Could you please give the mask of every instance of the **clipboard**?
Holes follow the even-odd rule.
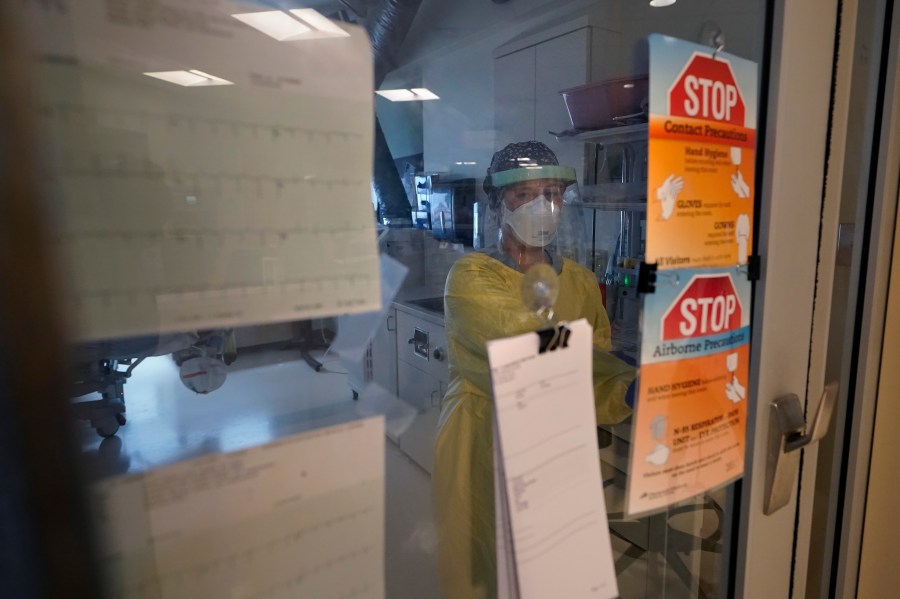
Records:
[[[512,599],[557,596],[611,599],[618,596],[596,441],[592,372],[593,338],[591,325],[583,319],[570,323],[557,324],[535,332],[487,343],[494,399],[495,514],[497,526],[498,597]]]

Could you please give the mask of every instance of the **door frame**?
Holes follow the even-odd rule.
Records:
[[[850,390],[853,394],[852,411],[848,437],[844,448],[846,469],[843,473],[843,497],[839,517],[843,525],[835,542],[832,578],[834,597],[856,597],[859,579],[873,441],[875,431],[884,344],[892,261],[897,241],[895,227],[898,221],[900,177],[897,167],[900,162],[900,29],[900,6],[889,0],[879,0],[877,4],[883,15],[886,5],[892,5],[889,29],[881,47],[886,59],[883,72],[883,87],[878,90],[877,98],[879,117],[876,121],[875,146],[871,157],[873,178],[868,197],[863,201],[867,208],[864,244],[854,250],[854,266],[864,278],[864,285],[860,285],[858,343],[855,347],[858,359],[854,384]]]
[[[764,515],[770,403],[777,398],[793,392],[799,396],[809,419],[815,412],[823,389],[837,238],[844,142],[847,126],[856,0],[775,0],[769,4],[767,30],[771,45],[766,51],[761,98],[765,105],[757,180],[757,252],[761,258],[761,277],[755,288],[750,377],[754,399],[748,413],[748,448],[740,496],[734,597],[804,597],[805,591],[817,447],[804,448],[791,501],[772,515]]]

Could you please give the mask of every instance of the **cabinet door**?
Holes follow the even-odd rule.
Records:
[[[432,408],[416,417],[410,426],[400,437],[399,444],[402,451],[430,474],[433,474],[434,447],[440,412],[440,408]]]
[[[511,142],[535,139],[535,48],[531,47],[498,58],[494,61],[495,79],[495,113],[496,147],[500,148]]]
[[[548,144],[556,153],[560,163],[575,168],[580,177],[583,172],[584,156],[584,144],[574,143],[559,143],[549,131],[562,131],[571,128],[571,122],[560,91],[569,88],[586,83],[589,75],[589,54],[591,35],[590,28],[585,27],[535,45],[535,126],[534,139]]]
[[[390,309],[386,318],[376,331],[371,342],[372,360],[372,378],[374,382],[396,397],[398,392],[397,383],[397,354],[396,345],[397,325],[396,310]]]
[[[410,364],[401,358],[398,362],[398,397],[412,406],[421,413],[439,405],[443,388],[440,379]]]
[[[579,173],[583,172],[584,149],[582,144],[560,144],[549,131],[561,131],[571,128],[571,123],[560,91],[588,82],[591,28],[585,27],[495,59],[495,113],[496,147],[500,148],[511,142],[536,139],[548,144],[556,152],[561,164],[572,166]]]
[[[409,427],[399,438],[399,445],[401,450],[428,472],[432,473],[436,433],[440,410],[440,403],[447,383],[401,360],[398,363],[398,378],[400,389],[400,398],[414,406],[419,412]]]

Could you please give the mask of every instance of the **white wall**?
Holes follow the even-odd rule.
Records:
[[[622,32],[622,44],[616,49],[601,48],[593,53],[592,80],[647,71],[646,35],[655,31],[698,42],[703,23],[714,19],[725,32],[727,51],[759,62],[762,50],[762,0],[682,0],[670,7],[655,9],[643,0],[515,0],[498,5],[488,0],[424,0],[401,52],[406,62],[391,77],[419,81],[442,98],[438,101],[423,103],[421,121],[415,113],[391,109],[396,118],[382,120],[395,157],[413,152],[417,130],[421,127],[426,170],[482,178],[495,148],[493,114],[494,97],[493,80],[493,50],[515,38],[580,15],[589,15],[593,26]],[[476,165],[458,165],[454,163],[475,161]],[[570,123],[560,123],[561,130],[567,128]],[[379,101],[379,119],[383,110]],[[405,125],[409,131],[399,131]]]
[[[423,152],[423,102],[392,102],[380,96],[376,95],[375,105],[376,115],[384,132],[392,155],[395,159]],[[386,89],[418,87],[404,82],[392,83],[388,80],[382,87]]]

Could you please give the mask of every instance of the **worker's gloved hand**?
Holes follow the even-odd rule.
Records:
[[[633,410],[634,408],[637,396],[637,388],[636,383],[637,379],[634,379],[629,385],[624,398],[626,405]],[[610,353],[627,364],[637,369],[638,365],[637,360],[621,351],[612,351]]]
[[[656,192],[657,200],[662,203],[662,218],[667,221],[671,216],[673,212],[678,194],[682,191],[684,184],[684,180],[681,176],[677,176],[673,173],[668,176],[660,187],[658,187]]]

